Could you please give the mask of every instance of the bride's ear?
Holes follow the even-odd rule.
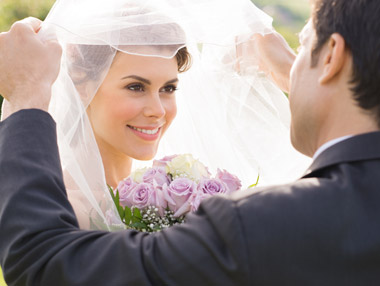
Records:
[[[343,67],[347,56],[345,48],[345,41],[343,37],[337,33],[333,33],[328,41],[325,53],[323,53],[323,70],[321,75],[319,78],[319,84],[325,84],[339,74]]]

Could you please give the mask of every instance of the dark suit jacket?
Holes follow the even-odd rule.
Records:
[[[26,110],[14,114],[0,125],[0,261],[9,285],[218,285],[380,285],[380,133],[371,133],[353,137],[326,150],[318,157],[302,179],[287,185],[244,191],[229,198],[220,196],[204,202],[197,213],[189,216],[186,224],[151,235],[129,231],[113,233],[79,230],[72,208],[67,199],[62,177],[56,141],[55,124],[48,114],[37,110]]]

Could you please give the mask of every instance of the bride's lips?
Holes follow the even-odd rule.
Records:
[[[148,141],[154,141],[158,139],[160,137],[162,126],[154,127],[147,127],[135,126],[127,125],[128,128],[136,135],[142,139]]]

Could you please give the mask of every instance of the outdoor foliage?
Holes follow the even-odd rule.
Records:
[[[55,0],[1,0],[0,5],[0,31],[7,31],[14,22],[21,19],[31,16],[38,18],[43,20],[52,6]]]
[[[274,25],[277,30],[284,35],[293,48],[298,44],[296,34],[300,30],[309,16],[309,0],[299,0],[295,1],[283,0],[252,0],[255,5],[256,5],[274,18]],[[43,20],[55,1],[53,0],[0,0],[0,31],[5,31],[9,29],[12,23],[18,20],[29,16],[33,16]]]
[[[273,17],[273,25],[277,31],[283,35],[291,47],[295,50],[298,46],[298,37],[297,33],[299,33],[309,17],[310,11],[310,5],[308,0],[298,0],[294,1],[284,0],[252,0],[255,5],[263,10],[268,14]]]

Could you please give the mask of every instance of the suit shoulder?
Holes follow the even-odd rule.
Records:
[[[338,196],[336,195],[342,188],[338,180],[330,178],[305,178],[289,184],[264,187],[250,189],[237,192],[229,196],[229,199],[233,201],[236,207],[242,212],[248,211],[251,212],[258,212],[271,210],[278,212],[291,212],[308,208],[318,208],[318,201],[328,204],[329,202],[333,203]]]
[[[278,202],[290,200],[297,200],[303,197],[313,196],[322,191],[332,188],[335,183],[332,180],[323,178],[306,178],[287,184],[252,188],[235,192],[228,195],[216,195],[202,203],[208,209],[232,209],[253,201],[265,201],[268,203],[278,201]]]

